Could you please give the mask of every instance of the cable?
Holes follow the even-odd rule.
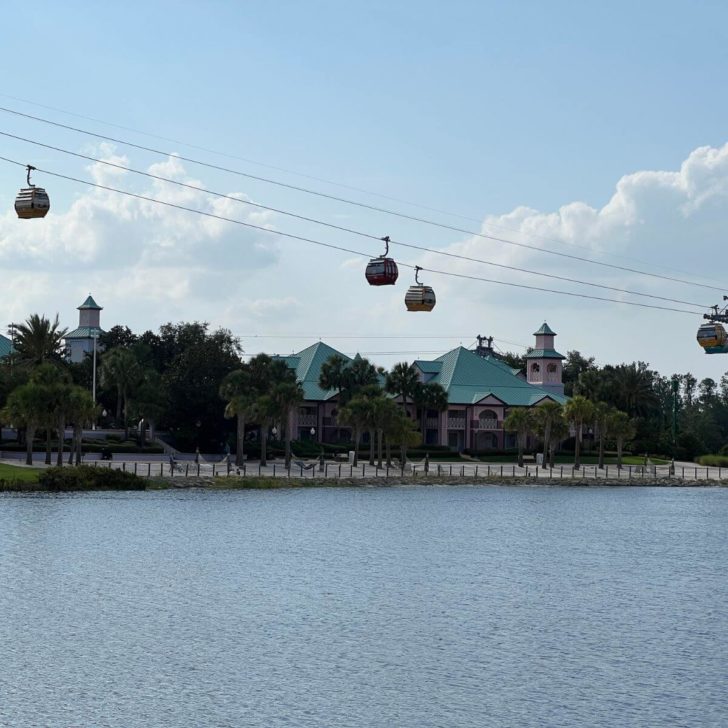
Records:
[[[62,179],[109,191],[169,207],[232,223],[271,234],[277,235],[327,248],[349,253],[366,258],[371,257],[367,253],[293,234],[284,232],[220,215],[203,211],[124,190],[80,179],[38,167],[37,171]],[[469,280],[473,280],[511,287],[533,290],[578,298],[608,302],[666,311],[689,314],[693,316],[698,315],[695,311],[602,297],[586,294],[564,291],[502,281],[446,271],[400,262],[401,266],[412,269],[418,268],[432,273]],[[23,163],[0,156],[0,160],[25,168]]]
[[[355,191],[437,213],[520,234],[532,239],[536,238],[543,241],[571,247],[582,248],[578,244],[552,238],[536,233],[524,233],[516,228],[492,222],[485,222],[480,219],[429,206],[350,185],[307,174],[297,171],[204,147],[172,138],[143,131],[111,122],[6,94],[0,94],[1,97],[57,112],[74,117],[127,131],[144,136],[183,145],[190,148],[228,158],[299,176],[333,186]],[[630,260],[647,265],[651,263],[642,259],[613,253],[599,248],[596,252],[617,259]],[[650,264],[668,271],[681,272],[676,269],[658,263]],[[717,280],[701,276],[702,280]]]
[[[0,131],[0,135],[62,153],[156,180],[236,202],[333,229],[374,240],[383,240],[379,236],[338,225],[292,212],[243,199],[194,185],[129,167],[23,137],[6,132]],[[697,307],[704,310],[710,306],[683,300],[591,282],[564,276],[519,267],[425,247],[390,239],[389,243],[421,251],[453,258],[561,281],[603,289],[625,294]]]
[[[162,156],[173,157],[186,162],[204,167],[315,196],[416,222],[427,225],[535,251],[544,254],[552,255],[613,269],[647,276],[679,283],[724,292],[723,288],[628,267],[608,263],[576,255],[550,250],[527,244],[462,228],[348,199],[271,179],[251,174],[180,155],[174,155],[164,151],[53,121],[0,106],[0,111],[78,133]]]

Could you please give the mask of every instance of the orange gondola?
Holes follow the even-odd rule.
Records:
[[[36,168],[27,164],[27,188],[21,188],[15,200],[15,209],[19,218],[25,219],[44,218],[50,209],[50,203],[48,195],[44,189],[31,184],[30,179],[30,173]]]
[[[387,236],[381,239],[386,243],[385,253],[382,257],[371,259],[366,268],[366,278],[369,284],[373,286],[394,285],[398,278],[398,268],[394,259],[387,257],[389,249],[390,238]]]
[[[696,338],[700,346],[705,349],[724,346],[728,340],[728,336],[722,324],[718,323],[706,323],[699,327]]]
[[[432,311],[436,303],[436,297],[434,291],[431,287],[420,284],[418,277],[418,272],[423,269],[419,266],[415,266],[415,277],[416,285],[410,286],[405,297],[405,304],[408,311]]]

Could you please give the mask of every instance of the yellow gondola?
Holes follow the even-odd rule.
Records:
[[[15,200],[15,209],[19,218],[25,219],[44,218],[50,209],[50,203],[48,195],[44,189],[31,184],[30,179],[30,172],[36,168],[28,164],[27,169],[27,188],[21,188]]]
[[[717,347],[724,346],[728,340],[728,336],[722,324],[718,323],[706,323],[699,327],[696,338],[700,346],[706,349]]]
[[[418,278],[418,274],[422,267],[415,266],[415,277],[416,285],[410,286],[405,297],[405,304],[408,311],[424,311],[428,312],[432,310],[436,303],[436,297],[434,291],[431,287],[420,284]]]

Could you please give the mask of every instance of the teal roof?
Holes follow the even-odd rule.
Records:
[[[12,353],[14,349],[12,345],[12,341],[8,338],[0,334],[0,358],[3,358],[7,356]]]
[[[89,339],[95,336],[99,336],[105,333],[100,327],[80,327],[64,335],[66,339]]]
[[[435,374],[440,372],[442,367],[442,362],[438,361],[433,361],[417,360],[416,360],[413,365],[420,369],[423,373],[430,374]]]
[[[78,308],[78,310],[88,309],[103,310],[94,300],[90,293],[87,298]]]
[[[510,367],[507,363],[497,358],[498,357],[489,356],[484,358],[495,365],[500,367],[506,371],[515,375],[519,374],[521,370],[517,368]]]
[[[512,369],[502,362],[489,358],[482,358],[463,347],[459,347],[434,360],[440,363],[440,371],[430,381],[439,383],[447,392],[449,403],[466,404],[474,404],[489,396],[493,396],[509,406],[532,406],[547,397],[562,404],[568,400],[565,396],[552,393],[535,386],[516,376]],[[420,369],[427,362],[417,362]]]
[[[560,359],[564,360],[566,357],[561,354],[553,349],[533,349],[525,355],[525,359]]]
[[[553,332],[545,321],[541,328],[533,334],[536,335],[551,335],[555,336],[556,334],[554,331]]]
[[[295,370],[297,379],[302,385],[305,400],[314,401],[325,401],[338,394],[336,390],[324,390],[319,385],[321,365],[334,355],[341,356],[346,362],[352,359],[322,342],[318,342],[298,353],[287,357],[273,357],[285,361],[290,368]]]

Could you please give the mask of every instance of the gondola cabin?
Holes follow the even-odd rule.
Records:
[[[43,188],[35,187],[21,189],[18,194],[15,200],[15,208],[17,215],[20,219],[28,219],[41,218],[45,217],[50,208],[50,203],[48,195]]]
[[[398,277],[398,268],[396,263],[392,258],[382,257],[381,258],[371,259],[366,268],[366,278],[369,285],[375,286],[394,285]]]
[[[728,340],[728,336],[722,324],[718,323],[707,323],[700,326],[697,333],[697,340],[700,346],[706,350],[718,347],[723,347]]]
[[[436,303],[436,297],[434,291],[430,286],[418,285],[414,285],[409,287],[405,297],[405,304],[408,311],[432,311]]]
[[[41,218],[45,217],[50,208],[50,203],[48,195],[44,189],[37,187],[30,182],[30,173],[36,169],[31,165],[27,165],[27,187],[20,190],[15,200],[15,209],[17,214],[20,219],[26,219]]]

